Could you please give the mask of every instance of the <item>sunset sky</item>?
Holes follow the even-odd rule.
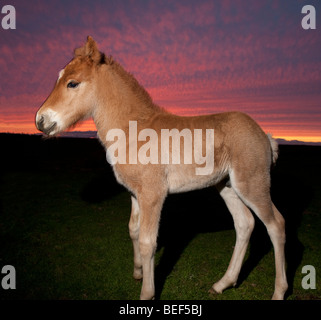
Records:
[[[151,95],[156,103],[176,114],[185,115],[194,115],[236,110],[248,113],[268,132],[273,133],[274,137],[290,140],[315,141],[321,142],[321,2],[314,0],[305,1],[293,0],[177,0],[173,1],[143,0],[117,0],[21,1],[0,1],[0,9],[5,4],[13,5],[16,10],[16,30],[5,30],[0,27],[0,132],[27,133],[37,133],[34,123],[35,113],[51,91],[61,69],[71,60],[74,49],[83,45],[88,34],[94,37],[101,51],[111,55],[136,77]],[[300,24],[304,15],[300,11],[305,4],[315,5],[317,30],[304,30]],[[74,130],[95,130],[93,122],[88,120]],[[1,19],[6,15],[0,14]]]

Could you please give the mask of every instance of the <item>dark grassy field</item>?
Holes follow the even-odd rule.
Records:
[[[0,269],[5,265],[13,265],[17,271],[16,290],[5,290],[0,287],[0,299],[138,299],[142,284],[132,279],[132,246],[127,229],[130,213],[130,196],[116,181],[110,168],[105,159],[104,151],[97,140],[63,138],[44,141],[40,136],[29,136],[0,134],[1,155],[0,178]],[[208,294],[208,288],[224,274],[232,254],[235,238],[232,220],[224,204],[213,188],[204,190],[169,196],[163,208],[156,259],[156,287],[158,299],[240,299],[270,299],[273,293],[274,281],[274,254],[264,226],[257,220],[237,287],[215,296]],[[279,159],[272,175],[272,199],[286,219],[287,227],[287,242],[286,249],[288,277],[290,288],[286,299],[293,300],[321,299],[321,183],[321,147],[295,146],[281,146]],[[304,265],[313,265],[316,270],[316,290],[304,290],[301,285],[303,275],[301,271]]]

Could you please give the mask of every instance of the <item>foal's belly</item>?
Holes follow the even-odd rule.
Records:
[[[176,193],[185,192],[193,190],[205,188],[216,184],[226,177],[228,173],[220,172],[214,172],[210,175],[197,175],[195,172],[195,166],[194,168],[186,166],[176,167],[175,169],[175,165],[171,165],[167,171],[167,177],[168,189],[169,193]]]

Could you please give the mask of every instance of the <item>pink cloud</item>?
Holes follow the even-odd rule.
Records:
[[[314,127],[315,119],[320,119],[321,83],[320,66],[320,37],[294,27],[293,17],[289,11],[285,11],[282,32],[276,27],[278,13],[284,5],[274,0],[270,8],[265,1],[252,1],[246,7],[242,1],[173,2],[167,6],[153,0],[143,7],[139,2],[117,2],[113,6],[100,2],[92,2],[91,6],[82,2],[75,6],[73,2],[46,3],[41,1],[32,7],[28,2],[19,2],[16,7],[21,28],[9,34],[1,30],[0,59],[1,76],[0,83],[1,122],[21,121],[21,114],[28,121],[33,121],[34,113],[50,92],[60,70],[72,57],[73,49],[83,44],[87,35],[92,35],[97,41],[101,50],[112,55],[146,87],[156,102],[180,114],[200,114],[238,109],[249,113],[260,122],[286,126],[301,121],[306,128],[310,122]],[[303,107],[306,112],[306,116],[297,116]]]

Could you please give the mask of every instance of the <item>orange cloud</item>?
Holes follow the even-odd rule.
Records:
[[[321,58],[319,54],[321,47],[321,38],[317,32],[305,32],[297,21],[299,5],[284,2],[250,1],[245,7],[243,1],[226,1],[222,2],[204,1],[199,3],[194,1],[156,2],[126,1],[116,2],[111,6],[106,2],[58,1],[54,3],[42,2],[33,7],[27,2],[18,2],[16,9],[19,15],[16,31],[8,32],[0,29],[1,42],[0,47],[0,131],[35,133],[34,120],[35,113],[52,89],[59,70],[71,59],[73,49],[83,44],[88,34],[94,36],[101,50],[112,55],[144,85],[157,103],[178,114],[190,115],[237,110],[247,112],[263,126],[264,130],[269,131],[280,137],[301,137],[305,139],[321,139],[320,129],[321,119]],[[94,130],[93,122],[84,122],[77,130]]]

